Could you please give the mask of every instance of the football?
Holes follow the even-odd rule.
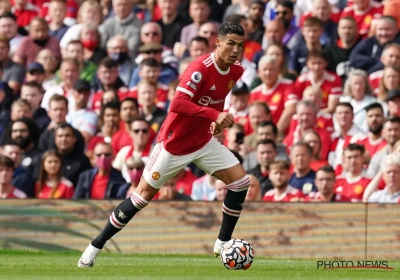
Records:
[[[232,270],[246,270],[252,265],[254,258],[254,252],[252,247],[249,242],[241,239],[231,239],[222,247],[220,255],[221,260],[223,264],[227,269]]]

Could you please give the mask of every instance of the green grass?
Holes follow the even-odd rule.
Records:
[[[316,268],[316,260],[295,260],[256,258],[251,268],[246,271],[230,271],[224,268],[218,259],[212,256],[190,255],[130,255],[102,253],[97,258],[96,267],[89,269],[80,269],[76,267],[80,252],[62,252],[58,253],[17,251],[5,250],[0,252],[0,280],[24,280],[28,279],[47,280],[51,279],[64,280],[111,279],[115,280],[170,279],[209,279],[215,280],[248,279],[254,280],[277,279],[400,279],[400,262],[389,261],[389,266],[396,270],[354,269],[322,270]]]

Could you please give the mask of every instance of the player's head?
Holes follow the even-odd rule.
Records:
[[[221,25],[218,32],[218,36],[216,40],[216,44],[218,48],[218,52],[223,61],[228,64],[232,64],[236,61],[243,51],[245,38],[245,32],[242,26],[236,23],[230,22],[226,22]]]

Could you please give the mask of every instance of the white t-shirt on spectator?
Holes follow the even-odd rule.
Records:
[[[123,177],[127,182],[128,183],[132,182],[128,173],[128,169],[125,163],[125,162],[132,147],[130,146],[125,146],[120,150],[116,156],[112,165],[115,169],[121,170],[121,173]],[[142,158],[142,152],[133,151],[132,156],[135,157],[140,157],[146,166],[150,158],[147,156],[143,156]]]
[[[400,192],[397,192],[393,194],[389,194],[389,193],[386,186],[385,189],[374,192],[368,199],[368,202],[371,203],[400,203]]]
[[[80,109],[82,110],[74,111],[70,110],[66,118],[66,121],[76,129],[80,131],[83,131],[88,133],[92,135],[95,135],[97,126],[97,120],[98,118],[96,113],[92,111],[85,109]]]
[[[60,84],[50,87],[45,93],[42,100],[41,107],[47,110],[48,112],[49,108],[49,102],[52,96],[56,94],[62,95],[66,97],[68,100],[68,110],[71,111],[75,110],[75,100],[73,97],[73,90],[69,90],[69,91],[65,93],[63,87],[63,83],[60,83]]]
[[[71,26],[67,31],[61,40],[60,44],[60,48],[66,48],[69,42],[74,41],[72,40],[77,40],[79,39],[79,35],[82,29],[83,25],[84,24],[78,24]]]

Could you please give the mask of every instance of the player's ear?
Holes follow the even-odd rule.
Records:
[[[221,41],[219,37],[218,36],[215,40],[216,42],[216,46],[219,47],[220,47],[220,45]]]

